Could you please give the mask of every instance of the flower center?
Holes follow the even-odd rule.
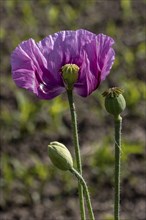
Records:
[[[76,83],[78,79],[78,77],[79,67],[75,64],[65,64],[61,69],[63,79],[67,89],[73,89],[74,82],[75,83]]]

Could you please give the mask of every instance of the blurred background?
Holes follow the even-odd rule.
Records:
[[[38,41],[50,34],[63,30],[83,28],[95,33],[103,33],[114,38],[115,42],[116,60],[109,76],[91,96],[85,99],[75,95],[75,99],[78,116],[78,121],[83,167],[83,174],[89,186],[95,215],[97,220],[113,220],[113,184],[114,162],[114,136],[113,120],[104,108],[104,100],[101,94],[107,88],[113,86],[121,86],[125,91],[124,95],[127,103],[127,107],[123,114],[122,148],[121,193],[121,220],[146,220],[146,184],[145,179],[146,175],[145,162],[145,99],[146,95],[145,78],[146,62],[145,64],[146,52],[145,42],[146,32],[145,24],[146,0],[36,0],[0,0],[0,14],[1,18],[0,37],[1,52],[0,61],[1,78],[0,83],[1,113],[0,117],[1,135],[1,177],[0,212],[1,220],[79,220],[79,208],[77,186],[77,181],[67,172],[63,172],[54,168],[48,157],[47,146],[50,142],[55,140],[64,143],[74,155],[71,133],[70,115],[66,93],[50,101],[39,100],[35,95],[17,87],[12,80],[10,62],[10,54],[20,42],[32,38]]]

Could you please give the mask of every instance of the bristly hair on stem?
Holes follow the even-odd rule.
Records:
[[[115,220],[120,220],[120,172],[121,166],[120,168],[121,164],[121,137],[122,121],[122,116],[121,118],[120,114],[118,118],[115,118],[115,182],[114,205],[114,212]]]
[[[90,220],[95,220],[95,219],[91,203],[89,191],[86,183],[83,177],[73,168],[70,169],[71,173],[72,173],[77,177],[78,181],[82,184],[84,191],[85,196],[88,210],[90,218]]]
[[[114,176],[115,180],[114,187],[115,187],[114,194],[114,220],[120,220],[120,179],[121,153],[121,136],[122,122],[122,118],[120,115],[124,110],[126,107],[126,102],[123,95],[121,94],[125,91],[123,89],[116,87],[112,87],[114,88],[110,88],[101,94],[105,97],[105,107],[108,113],[109,112],[114,117],[115,135],[115,171]]]
[[[72,125],[73,138],[75,150],[75,155],[77,167],[78,172],[82,175],[82,165],[80,151],[79,140],[78,136],[77,119],[76,111],[75,106],[73,99],[73,91],[71,90],[67,90],[68,100],[70,108],[71,117]],[[79,194],[80,208],[81,220],[86,220],[85,207],[84,203],[83,188],[79,180],[78,183],[78,188]]]

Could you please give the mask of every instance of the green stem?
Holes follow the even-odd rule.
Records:
[[[121,133],[122,123],[122,119],[120,115],[119,116],[115,118],[115,187],[114,204],[114,219],[116,220],[120,220],[120,165],[121,149]]]
[[[90,197],[88,188],[86,183],[82,176],[81,176],[73,167],[70,171],[77,177],[79,182],[81,183],[83,187],[86,200],[87,204],[88,212],[89,212],[90,220],[95,220],[94,214],[92,208]]]
[[[73,99],[73,95],[72,90],[67,90],[68,99],[70,108],[72,123],[73,134],[73,138],[75,149],[75,155],[76,159],[77,167],[78,172],[82,175],[82,168],[80,152],[79,141],[78,136],[77,121],[77,117],[76,113],[75,106]],[[82,186],[79,181],[78,184],[79,197],[80,205],[80,209],[81,219],[84,220],[86,219],[84,203],[83,190]]]

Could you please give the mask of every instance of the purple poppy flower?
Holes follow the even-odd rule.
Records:
[[[85,97],[91,94],[99,85],[102,80],[104,80],[109,73],[112,66],[115,58],[115,54],[112,45],[114,44],[114,40],[111,37],[101,34],[96,35],[86,30],[81,29],[74,31],[62,31],[49,36],[45,38],[41,41],[37,43],[32,39],[30,39],[19,44],[13,52],[11,56],[12,75],[15,82],[18,86],[29,90],[36,94],[36,95],[42,99],[51,99],[66,91],[65,83],[62,76],[61,71],[63,66],[67,64],[75,64],[79,67],[78,78],[74,84],[73,89],[78,95]]]

